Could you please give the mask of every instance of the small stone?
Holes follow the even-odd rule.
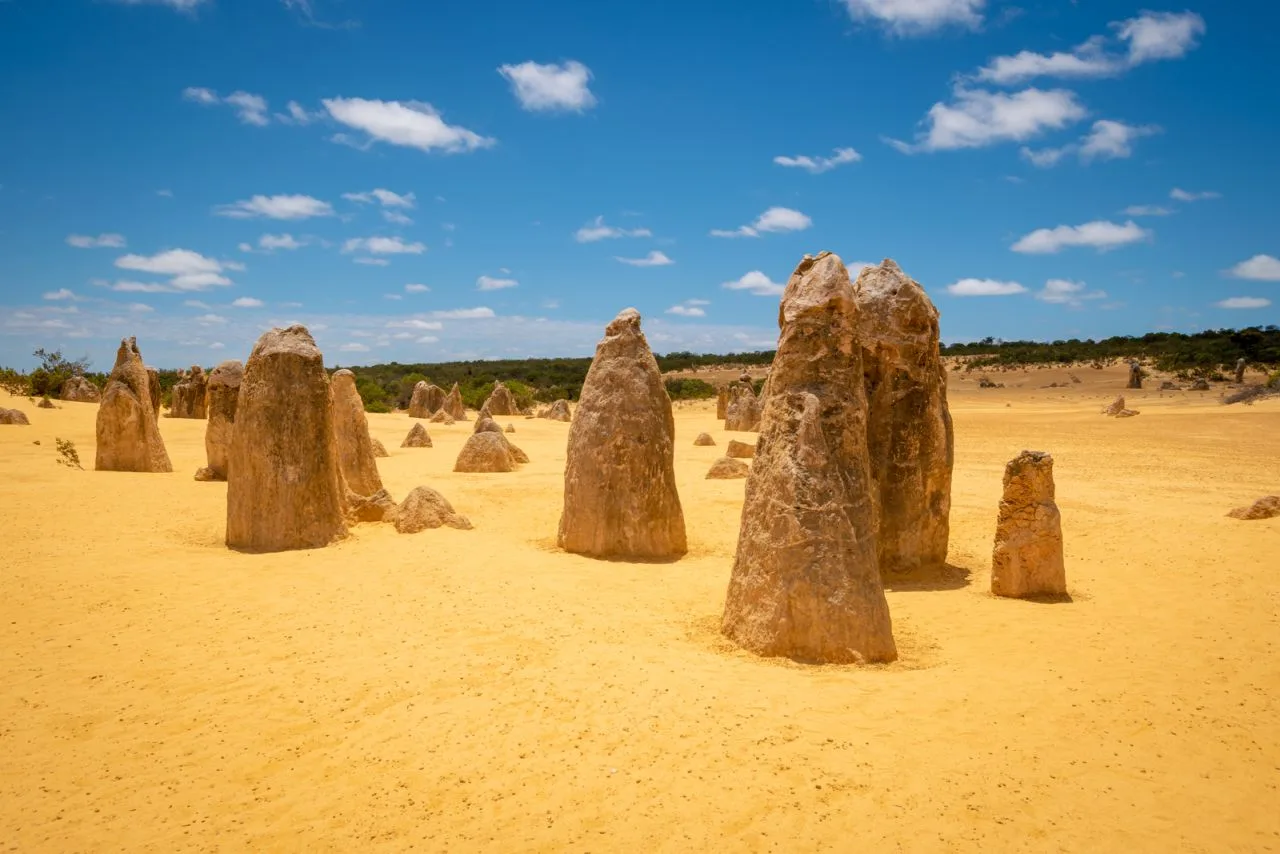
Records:
[[[712,436],[705,432],[703,432],[698,434],[693,443],[696,446],[713,446],[716,444]]]
[[[756,446],[752,444],[742,442],[735,440],[730,440],[726,450],[726,456],[731,458],[750,459],[755,456]]]
[[[502,433],[482,432],[471,435],[460,452],[454,467],[454,472],[477,473],[501,473],[513,471],[516,463],[509,444]]]
[[[722,457],[715,461],[706,475],[706,479],[743,479],[748,476],[750,469],[749,465],[740,460],[727,457]]]
[[[461,530],[470,530],[473,526],[467,518],[456,513],[450,502],[435,490],[425,486],[419,486],[412,491],[394,512],[394,524],[399,533],[411,534],[425,530],[446,526]]]

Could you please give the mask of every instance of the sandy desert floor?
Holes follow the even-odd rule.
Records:
[[[225,486],[191,479],[204,460],[203,422],[162,419],[174,475],[95,473],[55,465],[54,437],[72,438],[92,469],[96,405],[66,404],[49,412],[0,394],[0,404],[25,409],[32,427],[0,427],[0,673],[0,849],[19,851],[881,851],[1280,851],[1280,521],[1228,520],[1226,511],[1280,491],[1280,400],[1226,408],[1215,393],[1129,393],[1141,417],[1117,421],[1098,414],[1124,382],[1119,369],[1080,372],[1082,384],[1044,390],[1064,372],[993,373],[1005,390],[951,378],[957,449],[949,571],[892,585],[888,594],[902,660],[889,667],[814,667],[752,657],[726,644],[716,632],[737,535],[743,483],[702,478],[727,441],[709,403],[677,407],[676,466],[692,547],[683,561],[654,565],[592,561],[555,550],[567,424],[511,418],[532,463],[516,474],[460,475],[450,469],[471,425],[430,426],[434,449],[398,449],[411,420],[402,415],[371,416],[371,429],[392,451],[379,467],[397,499],[419,483],[439,488],[476,527],[400,536],[389,526],[357,526],[348,540],[325,550],[249,556],[224,549]],[[1054,605],[995,599],[988,593],[990,553],[1003,464],[1025,447],[1054,453],[1072,602]],[[691,445],[705,429],[721,448]]]

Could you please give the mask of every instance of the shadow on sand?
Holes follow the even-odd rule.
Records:
[[[934,591],[955,590],[967,587],[971,582],[971,570],[948,563],[941,567],[891,574],[883,578],[884,590],[899,592],[914,591]]]

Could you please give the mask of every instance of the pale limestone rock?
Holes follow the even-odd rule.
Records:
[[[1257,520],[1273,518],[1280,515],[1280,496],[1272,495],[1260,499],[1250,506],[1238,508],[1227,514],[1229,517],[1242,520]]]
[[[516,462],[511,452],[510,446],[502,433],[482,432],[471,435],[460,452],[454,467],[454,472],[483,473],[494,473],[509,472],[515,469]]]
[[[29,425],[29,420],[25,413],[16,409],[10,409],[0,408],[0,425]]]
[[[442,404],[442,410],[447,412],[455,421],[464,421],[468,420],[461,397],[459,386],[455,383]]]
[[[397,505],[385,489],[380,489],[369,495],[361,495],[354,492],[348,491],[346,497],[346,518],[349,523],[394,521],[397,510]]]
[[[730,440],[726,450],[726,456],[732,458],[749,459],[754,457],[756,449],[755,445],[734,440]]]
[[[97,444],[95,468],[100,471],[119,471],[165,473],[174,471],[158,427],[157,408],[153,405],[151,377],[143,362],[134,337],[122,341],[97,414],[96,433]]]
[[[450,425],[454,424],[455,420],[451,414],[442,407],[430,416],[429,422]]]
[[[356,387],[355,376],[350,370],[342,369],[335,372],[331,378],[333,421],[341,472],[348,490],[360,496],[369,496],[384,488],[376,464],[375,453],[362,400]]]
[[[441,409],[446,396],[444,391],[433,384],[424,381],[420,381],[415,384],[408,408],[409,417],[425,419],[429,418]]]
[[[558,399],[548,406],[538,412],[537,417],[566,423],[571,421],[571,411],[569,401],[565,399]]]
[[[502,429],[492,417],[483,414],[476,419],[473,431],[474,433],[487,432],[493,432],[502,433]]]
[[[207,415],[207,402],[208,378],[201,366],[193,366],[171,390],[170,418],[205,419]]]
[[[411,491],[395,511],[393,521],[398,532],[409,534],[445,526],[468,531],[473,527],[470,521],[456,512],[448,500],[436,491],[428,487],[420,486]]]
[[[501,382],[497,382],[489,397],[485,400],[484,407],[491,416],[511,416],[519,414],[519,410],[511,391]]]
[[[197,472],[197,480],[227,480],[229,456],[236,416],[240,388],[244,374],[243,364],[237,360],[229,360],[221,363],[210,373],[207,386],[208,400],[205,445],[208,464],[206,469],[201,469],[207,476],[203,477]]]
[[[101,393],[95,385],[83,376],[73,376],[64,382],[60,394],[61,400],[72,402],[86,402],[95,403],[100,402]]]
[[[378,458],[388,458],[390,455],[384,444],[378,438],[371,438],[371,440],[374,456]]]
[[[1144,372],[1139,362],[1135,361],[1130,363],[1128,383],[1126,387],[1129,389],[1141,389],[1143,385]]]
[[[716,418],[723,421],[726,417],[727,406],[729,398],[729,389],[725,386],[721,386],[717,391]]]
[[[1000,503],[993,557],[991,588],[995,595],[1018,598],[1066,594],[1066,587],[1060,512],[1056,504],[1052,457],[1045,452],[1025,451],[1007,464],[1003,479],[1004,493]]]
[[[749,432],[758,432],[760,428],[761,412],[761,400],[756,396],[750,383],[736,382],[729,387],[729,401],[726,406],[725,423],[725,430]]]
[[[432,441],[423,424],[414,424],[413,426],[402,442],[401,448],[428,448],[433,447]]]

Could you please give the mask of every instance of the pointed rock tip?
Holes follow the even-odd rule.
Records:
[[[808,310],[834,302],[846,303],[851,306],[853,302],[853,290],[847,269],[838,255],[825,251],[815,256],[806,255],[794,272],[785,289],[779,308],[779,327]]]
[[[606,335],[612,335],[617,334],[625,330],[630,329],[638,331],[641,324],[641,315],[635,308],[629,307],[620,311],[613,321],[609,323],[606,329]]]

